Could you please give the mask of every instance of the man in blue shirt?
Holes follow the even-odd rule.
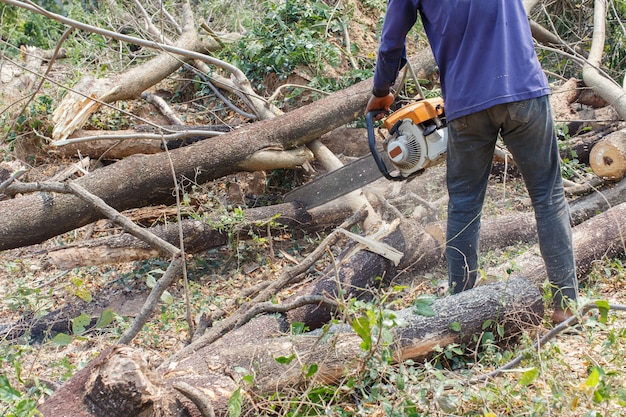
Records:
[[[573,252],[569,208],[564,196],[557,143],[548,97],[550,90],[536,55],[526,13],[521,0],[389,0],[383,28],[374,78],[373,94],[366,108],[366,113],[372,110],[389,109],[394,99],[390,89],[406,60],[405,40],[408,32],[420,16],[438,66],[449,133],[447,156],[447,184],[449,196],[446,247],[450,289],[454,293],[472,288],[476,281],[478,265],[478,246],[481,214],[497,137],[501,136],[522,174],[534,208],[540,248],[552,290],[554,309],[552,321],[559,323],[571,316],[578,289]]]

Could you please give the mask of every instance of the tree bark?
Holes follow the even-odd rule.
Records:
[[[212,126],[164,125],[161,130],[151,126],[138,126],[134,129],[113,131],[99,130],[79,130],[73,133],[68,139],[68,145],[49,147],[48,152],[65,157],[75,157],[78,153],[83,157],[87,156],[94,159],[117,160],[136,154],[153,154],[163,152],[162,138],[167,141],[168,132],[174,131],[174,135],[184,135],[184,138],[167,142],[168,149],[173,149],[205,139],[211,140],[209,132],[216,132],[213,139],[217,139],[217,135],[230,131],[226,126]],[[207,135],[201,136],[187,136],[185,131],[207,131]],[[98,137],[102,139],[93,139]]]
[[[267,234],[267,223],[275,223],[270,225],[273,230],[285,227],[313,232],[336,226],[351,214],[350,208],[341,206],[323,207],[308,211],[294,203],[286,203],[243,210],[243,218],[236,220],[236,224],[228,224],[218,216],[205,220],[184,220],[182,224],[170,223],[150,228],[150,232],[174,245],[179,245],[179,226],[183,229],[185,252],[189,254],[198,253],[216,247],[226,245],[231,237],[245,239],[250,232],[262,236]],[[159,253],[144,242],[126,233],[119,235],[99,238],[51,249],[47,254],[47,261],[61,269],[69,269],[87,265],[91,266],[133,261],[160,257]]]
[[[158,253],[144,242],[128,234],[123,234],[83,241],[49,250],[46,261],[61,269],[68,269],[88,265],[92,266],[148,259],[158,257]],[[336,226],[350,214],[350,208],[338,202],[332,205],[325,205],[308,211],[294,204],[281,204],[244,210],[244,218],[233,232],[242,238],[258,223],[270,219],[275,219],[276,224],[310,232]],[[509,246],[518,242],[532,242],[536,237],[535,216],[529,212],[511,214],[494,217],[485,217],[482,222],[480,248],[485,251]],[[622,181],[613,186],[572,202],[570,207],[573,224],[578,224],[601,212],[605,211],[611,206],[625,201],[626,189],[626,182]],[[193,254],[226,244],[228,240],[228,232],[216,230],[210,224],[218,224],[219,218],[207,221],[184,220],[182,225],[186,253]],[[433,222],[426,226],[421,238],[423,261],[417,260],[416,269],[424,272],[431,262],[437,262],[442,258],[441,248],[445,238],[445,222]],[[152,233],[173,244],[178,245],[178,226],[175,222],[150,228]],[[267,231],[257,227],[255,233],[263,235]]]
[[[595,174],[602,178],[613,181],[618,181],[622,179],[626,173],[626,130],[620,130],[607,136],[593,146],[590,155],[590,165]]]
[[[594,261],[608,257],[613,257],[626,252],[626,203],[622,203],[594,217],[573,228],[573,244],[579,283],[591,269]],[[539,286],[543,284],[547,276],[543,260],[540,255],[538,245],[535,246],[505,265],[487,270],[488,275],[501,277],[508,276],[507,270],[512,268],[520,272],[513,272],[514,276],[518,275],[526,277]]]
[[[178,180],[187,178],[202,183],[241,171],[257,152],[270,149],[290,149],[306,143],[337,127],[349,122],[360,116],[371,93],[371,80],[367,80],[277,118],[257,122],[221,136],[219,141],[202,141],[190,146],[174,150],[169,153]],[[99,219],[101,215],[95,212],[76,196],[39,193],[0,202],[0,250],[35,244]],[[173,181],[168,155],[162,153],[153,155],[136,155],[97,170],[90,174],[77,180],[84,188],[103,199],[111,206],[121,211],[131,208],[172,202]]]
[[[367,353],[360,346],[362,339],[347,326],[336,326],[330,329],[330,333],[316,332],[299,335],[280,335],[278,321],[266,316],[251,324],[165,368],[156,368],[150,362],[149,353],[127,347],[119,347],[107,350],[58,390],[40,409],[45,416],[71,415],[76,417],[113,416],[199,415],[196,406],[179,394],[173,387],[183,382],[199,389],[210,402],[217,416],[227,415],[227,401],[239,385],[235,379],[242,376],[239,371],[246,368],[255,375],[252,390],[256,392],[272,392],[279,387],[301,386],[307,382],[302,370],[303,366],[316,364],[318,368],[314,378],[317,383],[334,383],[347,373],[356,377],[366,364]],[[430,356],[436,347],[454,343],[470,343],[474,335],[483,332],[483,324],[489,320],[504,325],[506,337],[515,336],[529,326],[539,323],[544,313],[541,293],[524,279],[514,279],[506,283],[499,283],[436,300],[432,305],[434,317],[419,316],[412,307],[395,313],[403,323],[395,328],[395,338],[391,347],[395,361],[422,360]],[[299,359],[290,364],[280,364],[275,358],[295,356]],[[460,324],[460,331],[451,330],[452,323]],[[380,354],[381,346],[375,346],[373,352]]]

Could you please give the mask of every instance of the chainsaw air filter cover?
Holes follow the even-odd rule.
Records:
[[[388,139],[386,150],[389,158],[397,169],[405,176],[420,169],[424,164],[425,157],[427,152],[426,145],[421,129],[417,126],[409,119],[404,119],[396,128],[394,134]]]

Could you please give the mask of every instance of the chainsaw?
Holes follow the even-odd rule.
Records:
[[[403,107],[384,118],[383,125],[388,134],[380,150],[376,142],[374,124],[376,116],[386,112],[382,110],[371,111],[366,116],[367,134],[370,153],[351,162],[338,169],[322,175],[312,181],[285,194],[284,202],[299,202],[307,208],[319,206],[360,188],[382,177],[392,181],[404,181],[421,174],[427,168],[440,164],[445,160],[447,144],[447,132],[443,102],[442,98],[431,98],[418,101]]]

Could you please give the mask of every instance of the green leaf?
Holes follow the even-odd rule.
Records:
[[[10,382],[5,374],[0,374],[0,399],[7,402],[14,401],[21,398],[22,394],[11,386]]]
[[[610,310],[610,306],[608,301],[606,300],[596,300],[596,305],[600,314],[600,318],[599,321],[604,324],[608,323],[607,322],[608,316],[608,311]]]
[[[318,370],[318,365],[316,364],[310,364],[312,365],[308,366],[308,369],[305,375],[306,378],[310,378],[316,374]]]
[[[291,330],[292,334],[297,335],[302,334],[308,330],[307,326],[302,322],[293,322],[291,325]]]
[[[371,337],[371,333],[370,322],[368,318],[363,316],[353,320],[351,325],[354,330],[362,339],[361,348],[366,351],[370,350],[372,341]]]
[[[531,384],[536,380],[540,373],[539,369],[533,367],[533,368],[530,369],[524,372],[521,377],[519,383],[523,386],[527,386]]]
[[[227,405],[229,417],[238,417],[241,415],[242,405],[242,401],[241,388],[237,388],[233,393],[229,399]]]
[[[426,317],[431,317],[435,316],[435,313],[431,306],[434,302],[434,298],[430,297],[419,297],[414,301],[415,313]]]
[[[76,335],[76,334],[80,334],[85,332],[86,327],[90,324],[91,320],[91,316],[85,313],[82,313],[82,314],[76,317],[72,320],[72,333]]]
[[[113,322],[114,318],[114,314],[112,309],[108,308],[103,311],[99,317],[95,325],[95,327],[100,329],[106,327]]]
[[[451,322],[449,326],[452,331],[459,332],[461,331],[461,324],[458,322]]]
[[[146,285],[150,288],[154,288],[154,287],[156,284],[156,280],[154,276],[150,274],[149,273],[146,277]]]
[[[67,334],[63,333],[59,333],[52,339],[53,343],[59,346],[66,346],[73,342],[73,337]]]
[[[275,358],[276,362],[280,363],[281,364],[287,364],[291,363],[296,356],[297,355],[293,354],[287,357],[283,356],[281,356]]]
[[[594,367],[593,369],[587,378],[585,382],[585,385],[590,388],[594,388],[595,387],[599,384],[600,380],[600,373],[597,367]]]
[[[89,290],[82,279],[74,277],[70,280],[74,286],[74,295],[84,301],[88,303],[92,301],[92,296]]]
[[[168,290],[164,291],[160,298],[162,302],[169,305],[173,304],[174,300],[172,295],[167,291]]]

